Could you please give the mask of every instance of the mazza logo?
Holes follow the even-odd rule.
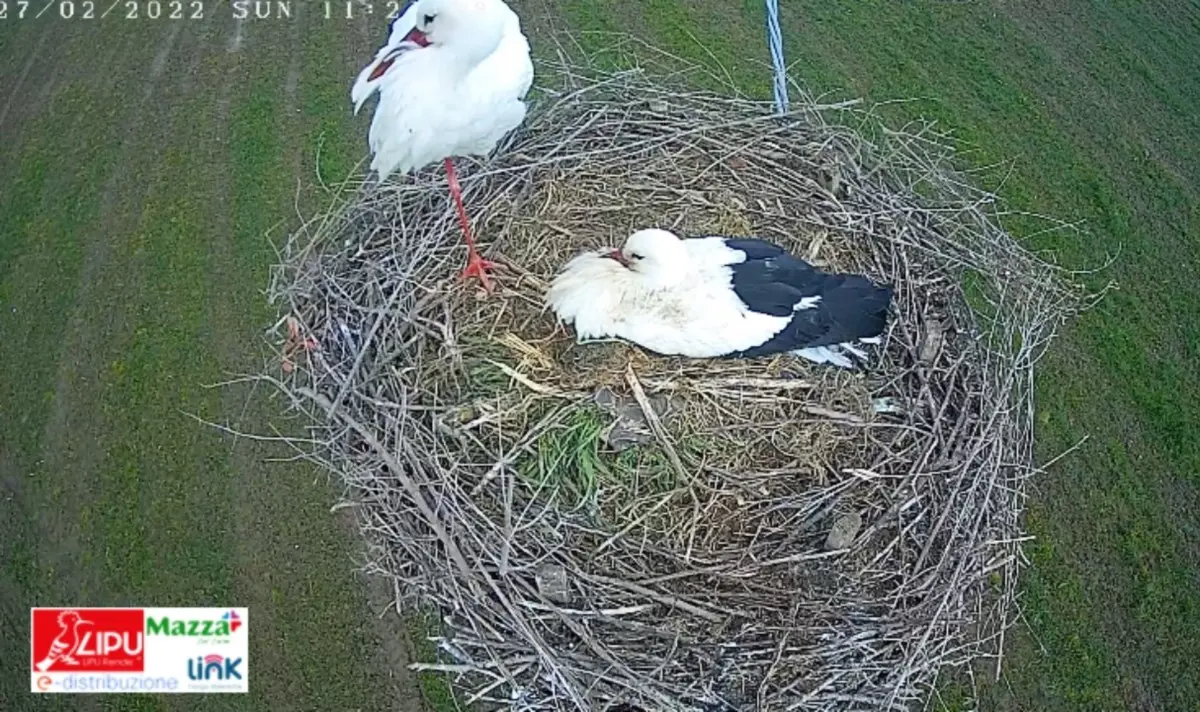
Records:
[[[242,623],[236,611],[229,610],[218,619],[172,619],[166,616],[148,618],[146,622],[146,634],[151,635],[207,637],[227,637],[240,628]]]
[[[141,609],[59,608],[36,608],[31,611],[31,628],[32,670],[39,673],[54,672],[142,672],[144,668],[144,617]]]
[[[239,668],[243,661],[241,657],[235,658],[227,657],[217,654],[210,654],[205,656],[188,660],[188,679],[196,681],[217,681],[242,680],[242,674]]]

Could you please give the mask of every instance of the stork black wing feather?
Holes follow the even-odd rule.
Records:
[[[885,327],[892,294],[892,288],[877,286],[862,275],[828,275],[823,289],[821,301],[816,308],[798,311],[786,332],[796,331],[797,335],[811,338],[802,347],[828,345],[854,341],[861,338],[869,338],[880,335]],[[814,337],[809,335],[818,330],[820,334]]]
[[[766,259],[787,254],[783,248],[773,243],[753,238],[724,238],[725,245],[730,248],[742,251],[746,256],[747,261]]]
[[[891,287],[876,285],[862,275],[826,273],[787,253],[731,265],[735,293],[754,311],[781,317],[791,316],[790,324],[772,339],[739,355],[754,356],[843,343],[880,335],[884,329],[892,295]],[[821,297],[817,303],[808,308],[796,310],[797,306],[804,298]]]
[[[750,310],[775,316],[790,316],[799,302],[804,298],[822,294],[829,277],[805,262],[785,252],[781,252],[765,258],[751,259],[739,264],[730,265],[734,291]]]
[[[876,286],[864,277],[853,275],[827,275],[825,290],[821,295],[821,300],[815,307],[796,311],[787,326],[774,337],[758,346],[729,356],[736,357],[755,357],[807,348],[839,344],[880,335],[884,330],[893,290],[889,287]]]
[[[864,276],[824,272],[773,243],[753,238],[721,238],[726,246],[745,255],[744,261],[727,265],[731,272],[733,291],[751,312],[790,318],[788,325],[775,336],[762,344],[729,357],[753,357],[806,348],[838,344],[876,336],[883,332],[892,296],[891,286],[877,286]],[[820,299],[803,309],[796,309],[805,299],[815,297]]]

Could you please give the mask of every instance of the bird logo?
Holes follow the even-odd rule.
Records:
[[[76,610],[67,610],[60,613],[57,620],[60,627],[60,631],[53,641],[47,654],[44,659],[35,665],[38,671],[44,672],[57,661],[73,666],[81,665],[73,656],[81,643],[80,627],[93,625],[91,621],[84,620]]]

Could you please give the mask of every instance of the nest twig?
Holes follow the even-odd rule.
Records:
[[[441,172],[336,194],[334,209],[290,235],[271,283],[271,298],[318,344],[284,377],[268,377],[311,422],[311,436],[295,444],[342,479],[373,553],[372,571],[395,580],[403,603],[435,607],[442,615],[439,662],[416,667],[450,673],[464,701],[524,710],[827,710],[907,708],[925,697],[941,668],[999,653],[998,638],[1012,621],[1024,483],[1032,471],[1032,368],[1057,329],[1087,298],[1069,274],[1036,258],[999,226],[996,201],[952,169],[946,141],[927,127],[895,132],[853,106],[796,101],[787,117],[773,117],[766,104],[663,87],[638,72],[604,74],[562,66],[570,86],[546,99],[491,160],[460,167],[466,203],[490,257],[509,264],[499,294],[481,301],[453,281],[464,256]],[[655,358],[622,344],[578,345],[541,310],[541,293],[553,272],[579,248],[619,244],[632,229],[649,226],[768,238],[827,268],[862,272],[897,289],[890,329],[867,371],[856,373],[784,358],[729,362]]]

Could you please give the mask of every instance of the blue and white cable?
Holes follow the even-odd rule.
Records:
[[[766,0],[766,14],[769,46],[774,73],[773,82],[773,93],[776,112],[781,115],[786,113],[788,109],[788,97],[786,67],[784,59],[781,28],[779,22],[779,13],[778,0]]]

